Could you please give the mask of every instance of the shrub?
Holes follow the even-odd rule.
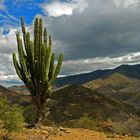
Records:
[[[130,117],[125,121],[119,121],[115,122],[111,120],[108,120],[109,124],[110,122],[112,132],[123,135],[139,136],[140,136],[140,118],[136,116],[133,115]]]
[[[4,125],[4,128],[9,132],[13,131],[17,131],[21,130],[22,126],[23,128],[24,123],[24,119],[22,115],[23,111],[23,110],[20,106],[13,104],[15,105],[11,105],[6,98],[1,98],[0,101],[0,120],[3,121]]]
[[[34,120],[35,122],[36,112],[36,108],[33,106],[31,105],[26,107],[25,106],[23,115],[25,119],[25,121],[29,126],[35,123]]]

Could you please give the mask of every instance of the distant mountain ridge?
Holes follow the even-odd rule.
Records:
[[[27,94],[29,93],[28,90],[25,85],[14,85],[14,86],[7,88],[12,91],[21,92]]]
[[[59,87],[70,84],[77,84],[79,85],[84,84],[93,80],[95,80],[101,78],[102,78],[102,79],[107,77],[113,74],[114,73],[120,73],[122,75],[132,78],[140,79],[140,64],[136,64],[138,65],[122,65],[113,69],[97,70],[89,73],[85,73],[81,74],[68,76],[59,78],[56,80],[55,85],[57,87]],[[13,86],[9,88],[10,90],[17,91],[25,91],[26,93],[27,89],[24,87],[26,86]]]
[[[113,74],[114,73],[119,73],[128,77],[133,78],[140,79],[140,64],[136,64],[138,65],[122,65],[113,69],[99,70],[94,71],[89,73],[87,73],[76,75],[70,76],[59,78],[57,80],[55,84],[58,87],[60,87],[64,85],[71,84],[83,84],[88,82],[94,80],[101,78],[105,78]]]

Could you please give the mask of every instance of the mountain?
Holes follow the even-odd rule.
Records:
[[[9,93],[11,91],[1,85],[0,86],[0,92],[4,92]]]
[[[125,102],[130,103],[136,107],[140,108],[140,80],[134,78],[128,77],[119,73],[112,73],[112,74],[106,77],[97,79],[98,80],[93,80],[89,82],[84,84],[84,86],[92,90],[104,95],[112,98],[117,100]]]
[[[8,89],[12,91],[19,92],[20,93],[21,92],[25,94],[29,94],[29,92],[26,87],[25,85],[17,85],[19,86],[15,85],[8,88]]]
[[[140,64],[136,64],[138,65],[122,65],[118,67],[113,69],[103,70],[98,70],[93,72],[87,73],[77,75],[69,76],[60,78],[59,77],[56,81],[55,85],[58,87],[60,87],[64,85],[71,84],[83,84],[88,82],[94,80],[101,78],[104,78],[108,76],[113,74],[114,73],[120,73],[122,75],[132,78],[140,79]]]
[[[29,96],[24,94],[21,92],[19,92],[13,91],[0,85],[0,97],[7,97],[11,103],[16,103],[17,104],[24,105],[25,106],[30,104],[30,97]]]
[[[99,70],[89,73],[84,73],[82,74],[69,76],[58,78],[55,83],[56,86],[59,87],[69,84],[82,84],[92,80],[100,78],[104,76],[111,71],[109,70]]]
[[[90,73],[86,73],[82,74],[58,78],[55,84],[56,87],[58,88],[66,85],[73,84],[84,85],[85,87],[100,93],[113,99],[114,99],[128,103],[133,105],[136,107],[140,108],[140,64],[136,64],[138,65],[122,65],[116,68],[108,70],[98,70]],[[10,87],[8,90],[16,91],[17,92],[21,92],[28,95],[27,88],[26,90],[25,86],[12,86],[14,87]]]
[[[50,110],[50,113],[48,117],[51,121],[54,121],[58,123],[67,122],[71,120],[77,120],[86,115],[87,116],[90,118],[97,120],[106,120],[110,118],[119,120],[118,119],[122,120],[128,117],[131,113],[134,114],[138,114],[140,110],[136,110],[132,105],[124,103],[119,101],[119,102],[105,96],[99,93],[97,93],[89,89],[79,85],[69,85],[64,87],[63,87],[54,91],[52,95],[51,100],[48,101],[47,106]]]
[[[66,122],[69,122],[75,120],[79,121],[82,117],[86,117],[91,118],[97,120],[101,120],[103,121],[108,119],[108,118],[120,120],[127,119],[131,114],[138,115],[140,114],[140,110],[135,108],[133,105],[119,101],[116,101],[102,94],[96,92],[91,89],[88,88],[81,85],[69,85],[56,89],[53,93],[50,100],[48,100],[47,105],[50,111],[48,118],[52,122],[63,124]],[[3,88],[5,87],[0,86],[0,95],[6,96],[10,101],[12,103],[16,103],[21,105],[24,106],[30,105],[30,96],[21,92],[16,92],[9,89]]]
[[[85,73],[77,75],[73,75],[64,77],[58,78],[55,83],[55,88],[56,88],[69,84],[77,84],[79,85],[84,84],[93,80],[97,80],[96,79],[108,77],[108,76],[113,74],[114,73],[120,73],[120,74],[125,76],[128,77],[133,78],[140,79],[140,64],[136,64],[138,65],[122,65],[118,67],[113,69],[99,70],[94,71],[89,73]],[[8,89],[15,91],[19,91],[19,92],[21,91],[26,93],[27,91],[26,87],[24,86],[13,86]]]

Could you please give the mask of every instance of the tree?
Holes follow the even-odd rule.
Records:
[[[34,22],[34,38],[32,42],[30,38],[30,33],[26,31],[24,23],[24,19],[25,18],[21,17],[21,24],[23,36],[23,42],[22,40],[19,33],[16,34],[17,39],[18,57],[18,61],[14,52],[13,54],[13,61],[15,69],[19,77],[25,84],[29,91],[31,95],[32,103],[36,106],[37,110],[35,122],[34,126],[39,125],[40,125],[45,112],[44,111],[44,106],[46,102],[46,100],[50,97],[51,93],[51,90],[55,80],[57,77],[61,68],[62,63],[63,59],[63,54],[60,54],[59,56],[57,65],[55,65],[55,55],[52,51],[52,40],[51,35],[47,36],[47,30],[46,26],[43,30],[42,18],[36,18]]]

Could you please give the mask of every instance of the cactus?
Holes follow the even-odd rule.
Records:
[[[34,22],[34,38],[32,42],[30,38],[30,33],[26,31],[24,23],[24,19],[25,18],[21,17],[21,24],[23,36],[23,41],[20,37],[19,33],[16,34],[17,39],[18,57],[18,61],[14,52],[13,54],[13,61],[15,69],[20,79],[24,82],[30,93],[31,94],[32,102],[36,107],[37,109],[35,124],[41,123],[42,118],[44,113],[44,107],[46,100],[50,97],[51,93],[51,89],[57,76],[59,73],[62,64],[63,58],[63,54],[60,54],[59,56],[57,65],[56,66],[54,62],[55,60],[55,55],[52,51],[52,39],[50,35],[48,37],[46,26],[43,30],[42,19],[36,18]]]

